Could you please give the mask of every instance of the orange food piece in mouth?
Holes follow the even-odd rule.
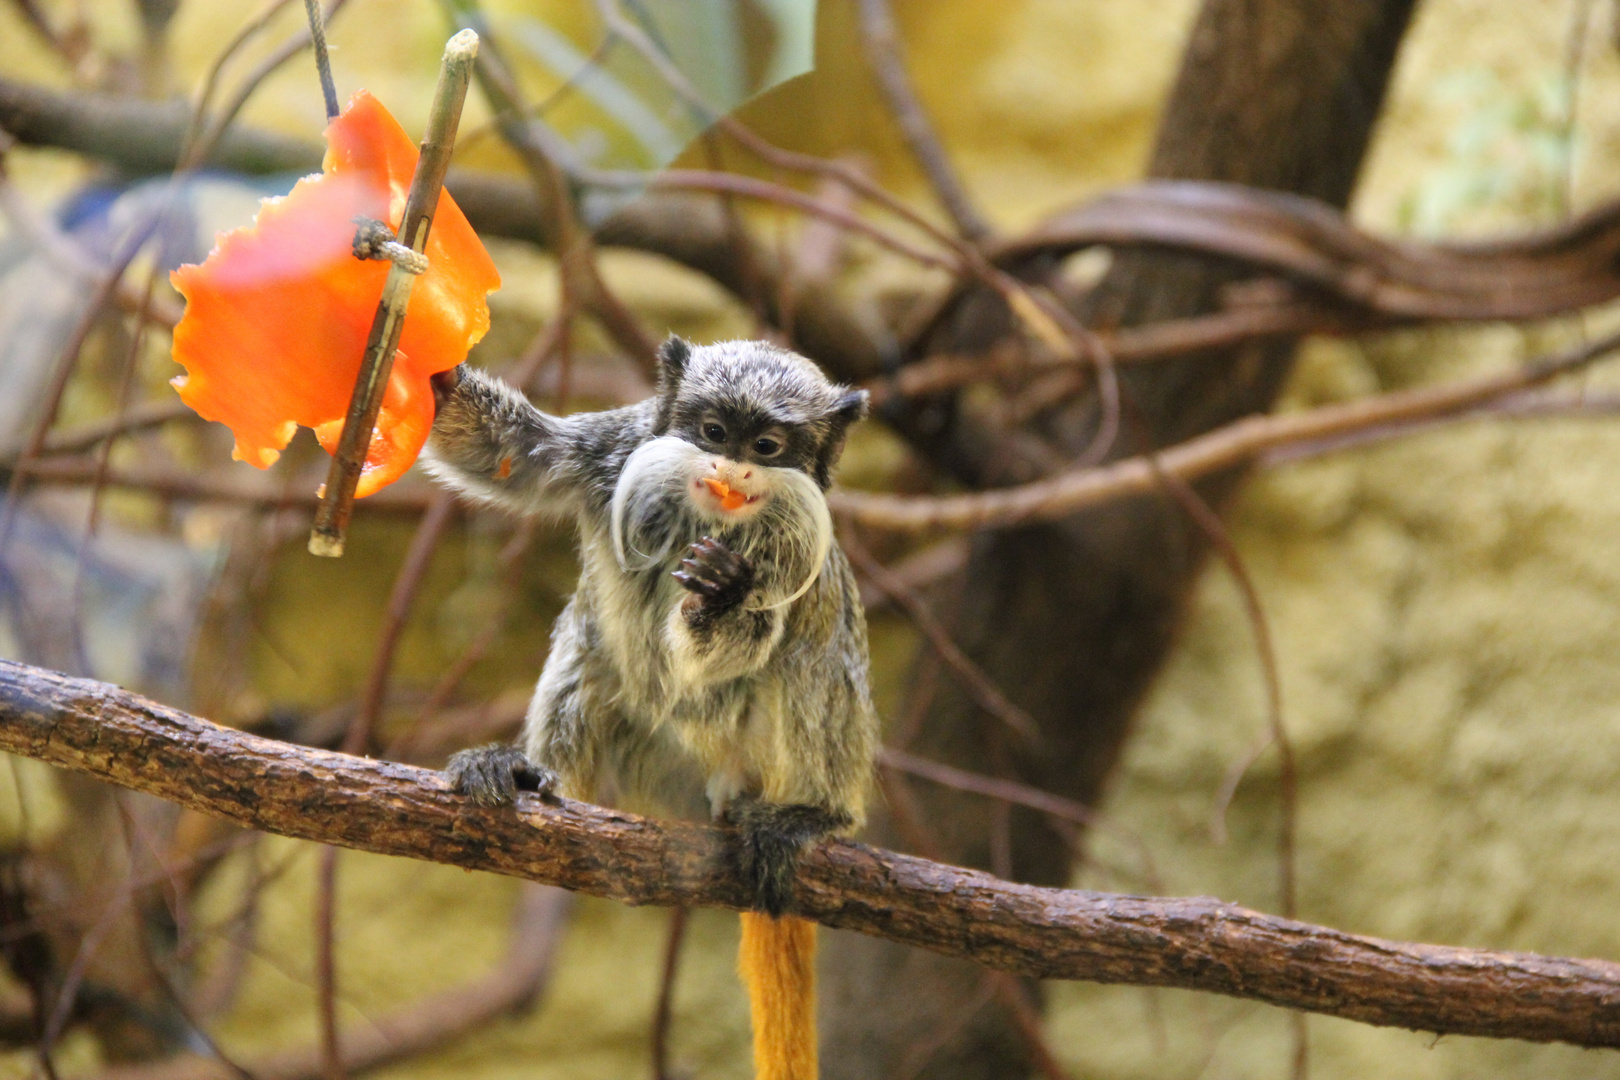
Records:
[[[311,427],[328,453],[335,451],[389,263],[357,260],[351,252],[357,214],[385,221],[397,232],[418,156],[417,146],[381,104],[362,90],[326,131],[328,147],[321,174],[301,179],[286,198],[265,199],[252,225],[221,234],[204,263],[179,267],[170,279],[187,301],[185,315],[174,331],[173,357],[187,372],[173,381],[183,401],[205,418],[227,424],[237,439],[233,456],[263,469],[275,462],[299,425]],[[489,327],[487,295],[501,284],[493,261],[448,193],[441,193],[426,249],[430,268],[414,282],[400,343],[356,492],[363,497],[398,479],[414,461],[426,440],[436,411],[428,376],[460,364]]]
[[[734,511],[740,508],[750,500],[743,492],[733,488],[723,480],[711,477],[702,478],[702,483],[720,500],[722,509],[726,511]]]

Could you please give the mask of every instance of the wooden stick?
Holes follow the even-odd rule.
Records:
[[[343,553],[347,525],[353,509],[354,494],[371,440],[399,341],[415,275],[397,260],[391,266],[371,329],[339,444],[333,457],[309,542],[310,553],[336,558]],[[428,124],[397,239],[417,253],[423,253],[437,207],[480,39],[473,30],[462,30],[447,42]]]

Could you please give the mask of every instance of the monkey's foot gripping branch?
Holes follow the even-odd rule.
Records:
[[[831,841],[804,853],[794,887],[797,913],[828,925],[887,938],[1027,976],[1199,989],[1376,1024],[1436,1032],[1620,1047],[1620,964],[1388,941],[1279,918],[1205,898],[1155,898],[1035,887],[844,841]],[[567,800],[552,802],[520,794],[516,811],[475,807],[433,771],[293,745],[225,728],[105,684],[0,660],[0,748],[149,793],[248,827],[329,844],[501,873],[637,904],[747,908],[753,901],[725,858],[728,836],[711,826],[653,820]]]

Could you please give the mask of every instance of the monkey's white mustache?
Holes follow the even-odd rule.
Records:
[[[713,455],[676,436],[663,436],[643,444],[630,455],[616,483],[611,506],[610,534],[617,563],[628,573],[663,565],[713,527],[700,514],[689,491],[712,468]],[[757,492],[770,495],[758,512],[746,520],[721,529],[723,541],[757,566],[761,610],[783,606],[803,596],[816,582],[832,546],[832,521],[822,492],[810,477],[797,470],[754,465],[749,467],[759,479]]]

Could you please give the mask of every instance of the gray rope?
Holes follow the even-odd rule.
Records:
[[[414,275],[420,275],[428,269],[429,262],[425,254],[417,252],[408,246],[397,241],[392,230],[382,221],[361,216],[352,219],[357,226],[352,248],[355,258],[363,260],[388,260]]]

